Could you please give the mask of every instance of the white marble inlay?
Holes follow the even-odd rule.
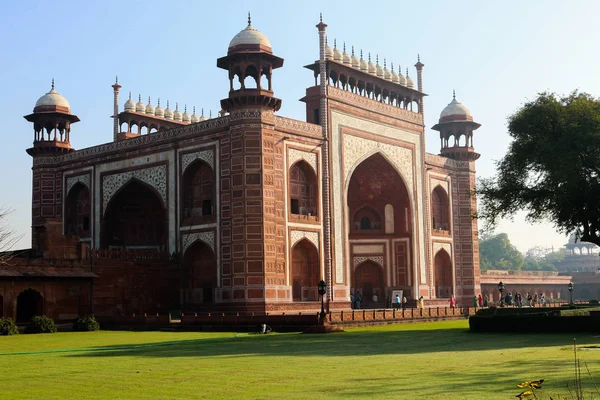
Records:
[[[318,171],[317,166],[317,154],[296,149],[290,148],[288,151],[288,166],[292,167],[291,166],[299,160],[303,160],[307,162],[313,169],[316,176],[318,176],[317,171]]]
[[[201,241],[208,245],[212,250],[215,254],[214,231],[205,231],[203,232],[199,232],[190,234],[186,234],[182,235],[182,249],[181,254],[184,255],[188,247],[197,241]]]
[[[291,233],[291,248],[293,248],[296,243],[304,238],[308,239],[309,241],[313,243],[318,250],[320,249],[319,242],[319,233],[312,231],[307,231],[293,230]]]
[[[452,259],[452,252],[451,245],[450,243],[442,242],[433,242],[432,248],[433,246],[432,253],[435,259],[435,257],[439,251],[443,249],[447,252],[451,259]]]
[[[167,190],[166,177],[167,167],[164,165],[160,165],[152,167],[108,175],[104,175],[102,179],[102,192],[103,198],[102,200],[103,212],[106,212],[106,207],[111,199],[117,191],[132,179],[137,179],[153,187],[159,193],[163,200],[165,205],[167,204]]]
[[[372,261],[378,264],[383,267],[383,256],[357,256],[359,257],[354,257],[353,262],[353,267],[355,268],[359,265],[368,260]]]
[[[182,157],[182,169],[181,174],[183,174],[189,165],[196,160],[202,160],[206,162],[210,167],[214,169],[214,154],[212,149],[208,150],[205,150],[192,153],[184,154]]]
[[[66,190],[65,194],[68,196],[69,193],[73,186],[77,183],[81,183],[86,186],[89,190],[91,190],[90,185],[90,177],[89,172],[85,174],[71,177],[67,178],[66,186]]]

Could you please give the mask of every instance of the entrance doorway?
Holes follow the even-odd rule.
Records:
[[[43,299],[42,295],[38,292],[32,289],[28,289],[19,294],[17,301],[17,322],[27,322],[34,316],[39,316],[43,315]]]

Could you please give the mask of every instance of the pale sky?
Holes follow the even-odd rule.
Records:
[[[421,1],[417,2],[379,1],[375,3],[346,1],[216,2],[185,1],[171,2],[148,1],[51,1],[5,2],[0,13],[0,35],[5,38],[0,64],[3,92],[0,102],[5,126],[3,133],[4,156],[0,161],[2,190],[0,205],[14,210],[8,221],[23,237],[16,248],[30,247],[31,201],[31,157],[24,152],[33,143],[33,127],[21,117],[31,113],[36,100],[50,89],[51,78],[55,78],[57,91],[68,99],[72,112],[82,120],[71,127],[71,145],[78,149],[110,141],[112,137],[112,85],[117,74],[121,85],[121,108],[130,90],[136,102],[140,93],[145,103],[149,97],[166,102],[217,111],[229,88],[226,71],[216,68],[216,58],[226,55],[230,39],[246,26],[247,11],[252,12],[252,25],[269,37],[275,54],[285,59],[284,67],[275,71],[273,79],[275,95],[284,100],[279,115],[305,120],[305,104],[298,101],[314,80],[312,73],[302,67],[318,58],[318,35],[315,27],[321,11],[328,26],[329,44],[336,38],[339,48],[345,41],[347,47],[384,58],[416,77],[414,66],[418,52],[424,65],[425,114],[427,151],[438,154],[440,145],[438,133],[431,130],[455,89],[458,100],[470,109],[474,119],[483,125],[475,133],[474,144],[481,157],[476,164],[479,177],[494,175],[494,162],[503,156],[510,140],[506,130],[506,118],[527,100],[546,90],[565,95],[575,89],[600,96],[598,73],[600,33],[596,17],[600,14],[600,2],[594,1]],[[502,222],[495,232],[506,232],[512,242],[522,251],[537,245],[559,248],[567,241],[548,224],[528,225],[520,214],[511,222]]]

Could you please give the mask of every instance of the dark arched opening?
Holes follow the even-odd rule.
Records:
[[[317,180],[315,173],[312,168],[303,159],[293,165],[290,169],[289,183],[290,201],[290,213],[298,215],[317,215],[318,205]]]
[[[182,225],[197,225],[213,221],[215,212],[214,211],[215,204],[214,200],[215,196],[215,183],[214,170],[206,163],[199,160],[190,165],[184,172],[182,196],[183,197],[182,218]]]
[[[448,196],[446,192],[441,186],[437,186],[432,193],[432,206],[431,204],[432,212],[432,219],[433,229],[440,230],[449,231],[450,227],[449,220],[450,222],[449,213],[449,201]]]
[[[212,304],[214,301],[214,291],[217,286],[217,266],[214,253],[210,247],[203,242],[197,241],[186,250],[183,261],[184,269],[184,280],[185,293],[184,303],[189,304]]]
[[[161,250],[167,247],[167,218],[165,208],[158,194],[148,186],[136,180],[132,180],[114,196],[108,205],[103,222],[102,247],[107,248],[111,247],[124,249],[131,248],[136,248]]]
[[[314,301],[318,300],[317,288],[320,277],[319,258],[318,251],[312,243],[305,238],[295,245],[292,251],[292,264],[290,273],[292,286],[292,297],[294,301]]]
[[[449,254],[445,250],[441,250],[435,255],[434,262],[434,268],[435,292],[437,298],[448,298],[453,294],[452,281],[453,283],[452,274],[452,263]]]
[[[17,322],[28,322],[31,318],[35,316],[39,316],[43,315],[44,309],[44,303],[42,295],[38,292],[32,289],[27,289],[19,294],[17,301]]]
[[[77,235],[80,237],[90,237],[90,231],[91,210],[90,193],[88,187],[81,183],[76,183],[71,189],[68,194],[65,206],[65,235],[69,236],[73,235]]]
[[[354,288],[352,289],[354,294],[362,296],[362,304],[365,306],[373,305],[372,300],[374,294],[377,294],[379,299],[383,298],[382,296],[385,292],[382,267],[374,262],[370,261],[367,261],[357,266],[354,272]]]
[[[0,317],[1,319],[4,315],[4,308],[3,297],[4,296],[0,295]]]

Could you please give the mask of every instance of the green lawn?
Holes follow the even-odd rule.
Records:
[[[335,398],[370,399],[511,399],[520,391],[514,386],[521,381],[544,378],[546,382],[539,398],[557,397],[558,392],[568,396],[565,384],[573,379],[572,334],[474,334],[469,332],[467,320],[432,323],[393,325],[382,327],[349,329],[345,332],[323,335],[295,334],[242,335],[235,337],[235,333],[115,332],[66,333],[0,337],[0,399],[17,399],[309,399],[313,400]],[[579,351],[581,361],[586,363],[600,384],[600,350]],[[578,333],[578,346],[600,345],[600,336]],[[586,373],[584,381],[590,392],[592,385]]]

